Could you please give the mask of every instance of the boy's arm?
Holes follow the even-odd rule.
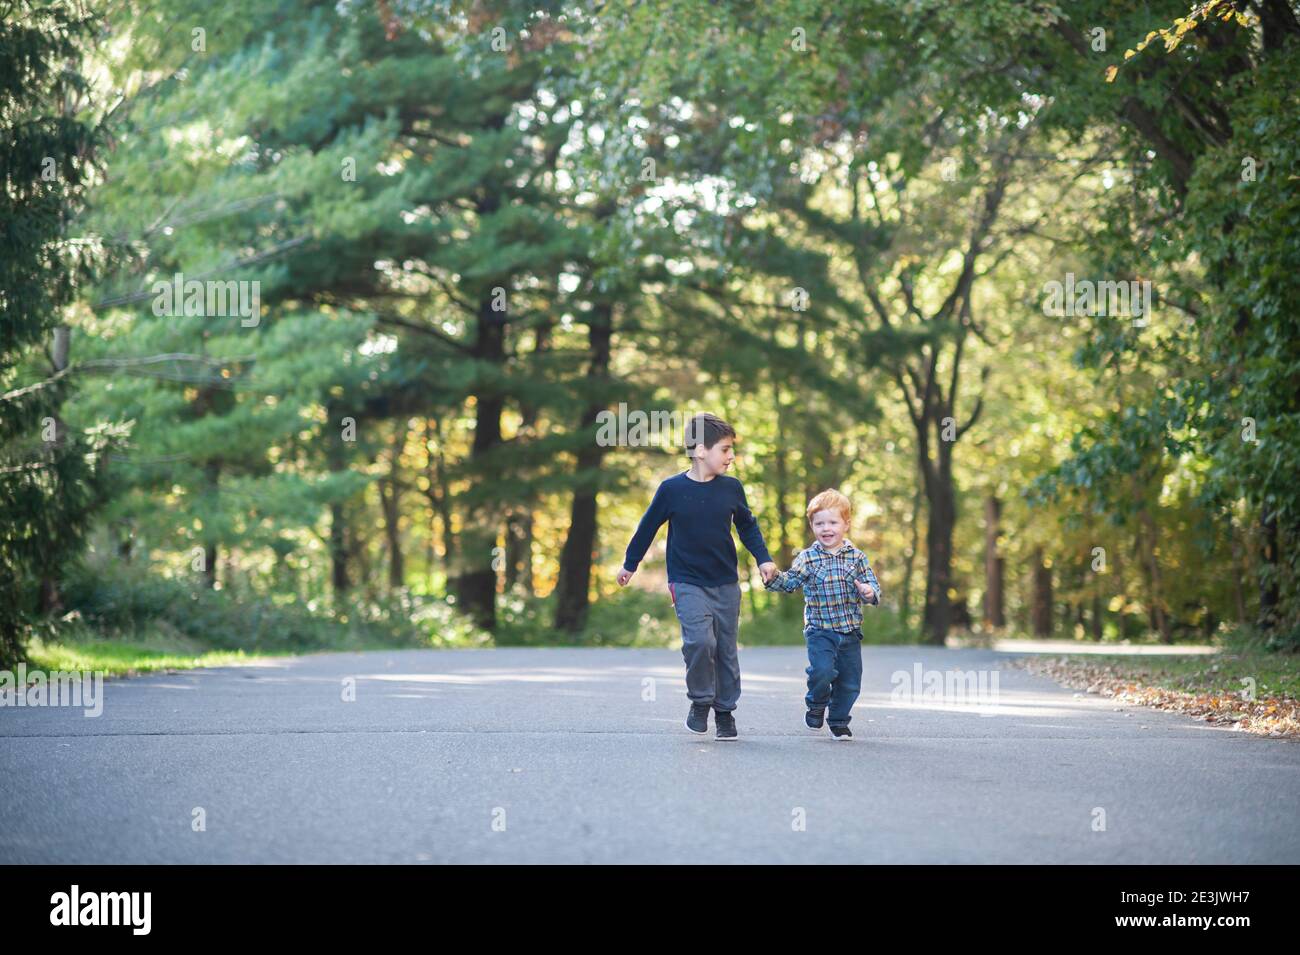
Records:
[[[657,489],[650,505],[641,519],[635,532],[627,547],[623,567],[629,573],[635,572],[659,529],[669,517],[668,496],[664,489],[665,485],[661,483]]]
[[[879,606],[882,595],[881,588],[865,554],[860,552],[855,569],[856,579],[863,580],[871,585],[875,592],[873,600],[866,601],[854,587],[852,597],[860,602],[869,603]]]
[[[767,549],[756,518],[749,508],[743,485],[739,486],[740,501],[734,513],[734,520],[743,544],[759,565],[772,563],[772,559]]]
[[[794,560],[789,570],[776,573],[765,585],[765,589],[783,592],[792,592],[803,587],[808,578],[806,552],[802,550]]]

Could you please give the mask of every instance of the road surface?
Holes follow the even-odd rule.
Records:
[[[805,656],[798,646],[741,649],[742,686],[736,743],[688,733],[681,652],[674,649],[510,649],[326,654],[105,682],[101,716],[68,707],[0,707],[0,863],[755,863],[1300,863],[1300,744],[1222,729],[1182,716],[1082,695],[1006,665],[1012,654],[978,649],[864,647],[864,689],[854,713],[855,741],[844,743],[802,726]],[[924,698],[925,681],[947,672],[985,679],[984,696]],[[905,675],[921,681],[914,697],[900,697]]]

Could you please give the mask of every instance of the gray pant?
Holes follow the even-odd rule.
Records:
[[[717,712],[735,710],[740,694],[740,672],[737,648],[737,638],[741,591],[738,583],[708,587],[682,582],[669,583],[682,633],[682,652],[685,663],[688,695],[691,702],[711,705]]]

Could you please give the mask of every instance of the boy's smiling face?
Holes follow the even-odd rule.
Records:
[[[815,538],[825,547],[832,550],[837,548],[843,540],[847,529],[847,524],[838,510],[827,509],[815,512],[810,521]]]

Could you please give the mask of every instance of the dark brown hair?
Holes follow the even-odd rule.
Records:
[[[690,418],[685,427],[684,452],[693,458],[693,450],[697,444],[703,444],[707,451],[725,437],[736,438],[735,430],[723,419],[710,413],[702,413]]]

